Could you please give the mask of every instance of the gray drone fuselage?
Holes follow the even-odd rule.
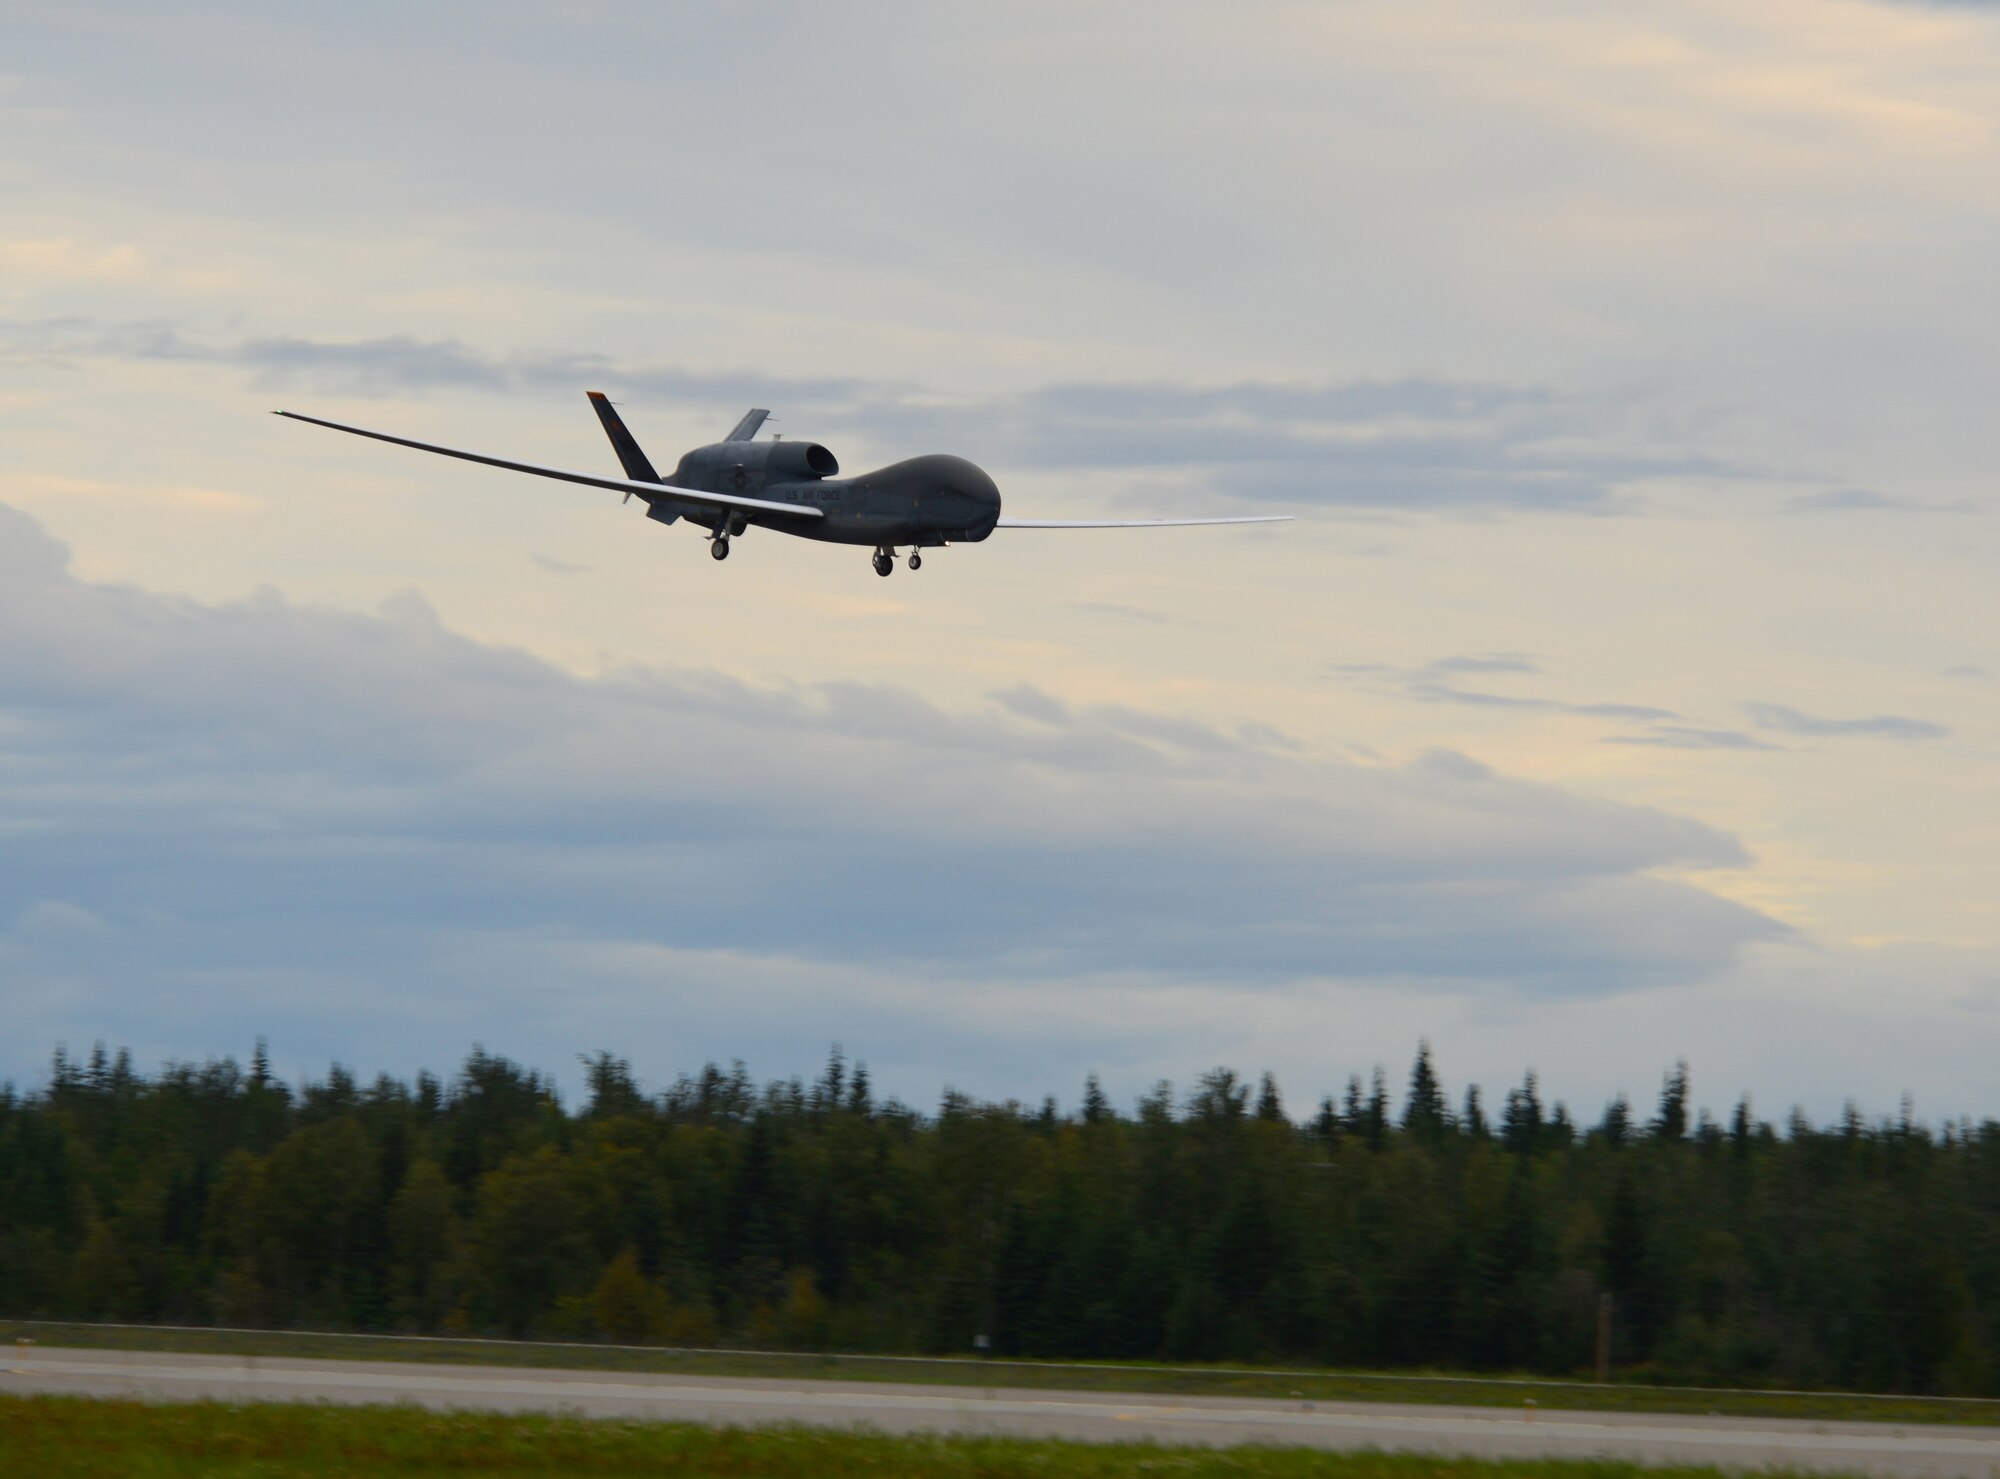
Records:
[[[621,464],[624,477],[561,469],[423,441],[281,409],[279,416],[447,457],[617,492],[644,500],[648,517],[671,526],[683,519],[710,535],[710,554],[718,561],[728,558],[732,539],[753,525],[820,542],[873,547],[876,574],[890,575],[898,547],[907,548],[909,569],[920,568],[922,548],[984,541],[996,529],[1096,529],[1284,522],[1290,515],[1045,520],[1004,517],[995,481],[971,461],[945,453],[910,458],[858,476],[840,479],[838,459],[824,446],[810,441],[755,440],[770,412],[753,407],[724,439],[683,454],[671,479],[662,478],[603,392],[587,391],[589,400]]]
[[[798,505],[821,516],[796,518],[772,510],[719,510],[663,494],[651,500],[650,517],[669,524],[682,517],[713,531],[724,521],[732,534],[754,525],[774,528],[809,539],[850,545],[927,547],[983,541],[993,532],[1001,513],[1001,497],[993,479],[974,463],[945,453],[919,456],[857,476],[842,478],[833,452],[814,442],[729,440],[693,449],[684,455],[666,484],[696,490]]]

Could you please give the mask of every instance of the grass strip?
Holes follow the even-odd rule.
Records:
[[[807,1353],[691,1351],[659,1348],[391,1337],[319,1333],[177,1329],[0,1320],[0,1347],[25,1338],[47,1346],[269,1357],[599,1370],[704,1376],[866,1381],[1052,1390],[1475,1406],[1600,1411],[1989,1426],[2000,1425],[2000,1401],[1840,1393],[1679,1388],[1631,1382],[1603,1386],[1448,1375],[1379,1374],[1308,1370],[1252,1372],[1222,1366],[1163,1369],[1122,1363],[1034,1363],[899,1359]]]
[[[363,1474],[391,1479],[510,1479],[514,1476],[701,1476],[705,1479],[1017,1479],[1482,1479],[1722,1479],[1713,1467],[1654,1468],[1611,1460],[1510,1462],[1262,1447],[1215,1449],[970,1437],[912,1437],[793,1428],[738,1429],[555,1416],[433,1412],[410,1407],[339,1408],[314,1404],[150,1403],[120,1399],[0,1396],[0,1473],[134,1479],[312,1479]]]

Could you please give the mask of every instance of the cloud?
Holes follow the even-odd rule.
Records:
[[[1496,653],[1479,656],[1450,656],[1428,663],[1428,671],[1439,674],[1484,673],[1537,673],[1541,671],[1540,664],[1527,656],[1515,653]]]
[[[1879,715],[1861,718],[1829,718],[1811,715],[1783,704],[1752,702],[1741,706],[1758,727],[1778,732],[1815,737],[1868,736],[1901,740],[1925,740],[1945,737],[1950,731],[1944,726],[1927,721],[1892,715]]]
[[[0,514],[0,830],[33,843],[0,853],[0,918],[38,922],[0,937],[0,962],[18,1002],[68,1002],[14,1015],[16,1035],[203,1004],[242,1038],[301,991],[402,1021],[463,1020],[471,1004],[539,986],[514,957],[571,960],[562,998],[730,1018],[745,1052],[769,1029],[770,1000],[709,1000],[705,983],[590,968],[593,959],[728,960],[736,976],[916,982],[947,998],[973,984],[1120,981],[1155,993],[1163,1032],[1184,986],[1255,993],[1352,978],[1582,996],[1698,979],[1780,925],[1663,872],[1743,865],[1737,841],[1696,821],[1511,779],[1450,753],[1382,767],[1316,759],[1270,727],[1110,705],[1071,706],[1024,685],[963,710],[940,707],[898,687],[852,683],[750,685],[705,670],[645,668],[590,679],[451,633],[415,593],[371,616],[295,605],[271,593],[216,605],[77,580],[61,547],[22,514]],[[44,900],[83,900],[105,926],[82,940],[64,935]],[[856,1017],[890,1011],[857,987]]]
[[[1966,503],[1939,503],[1896,494],[1886,494],[1862,488],[1845,488],[1792,498],[1785,505],[1786,511],[1798,513],[1843,512],[1911,512],[1920,513],[1969,512],[1973,506]]]
[[[1146,608],[1119,603],[1092,601],[1069,602],[1071,608],[1093,614],[1156,624],[1164,623],[1169,619],[1162,613]]]
[[[1061,701],[1028,684],[1021,684],[1009,690],[993,693],[993,699],[1020,716],[1044,725],[1061,725],[1069,722],[1070,712]]]
[[[256,511],[266,506],[262,498],[225,489],[202,486],[149,484],[128,478],[113,480],[24,472],[0,471],[0,489],[7,497],[23,503],[81,500],[99,503],[161,508],[207,515],[232,515]]]
[[[1426,701],[1451,703],[1475,707],[1519,709],[1621,719],[1666,719],[1675,717],[1671,711],[1650,706],[1618,703],[1574,703],[1534,696],[1509,695],[1461,688],[1444,683],[1414,682],[1409,685],[1410,696]]]
[[[1692,750],[1707,749],[1751,750],[1771,751],[1780,747],[1737,731],[1664,724],[1643,733],[1605,737],[1603,743]]]
[[[584,388],[612,387],[661,399],[731,407],[750,400],[840,403],[865,395],[893,397],[895,389],[854,380],[773,376],[752,372],[699,372],[659,366],[622,366],[596,354],[520,354],[496,356],[453,339],[424,339],[401,335],[352,340],[317,339],[293,335],[256,336],[212,343],[169,323],[102,324],[79,317],[0,320],[0,345],[11,354],[201,364],[247,371],[259,387],[358,398],[389,398],[437,390],[473,390],[513,395],[573,394]]]
[[[1991,677],[1989,670],[1974,664],[1954,664],[1944,669],[1942,676],[1975,680],[1985,680]]]
[[[727,409],[753,404],[786,408],[788,421],[822,438],[857,431],[892,446],[961,448],[1003,468],[1172,474],[1146,489],[1153,502],[1199,497],[1356,509],[1508,509],[1608,513],[1624,511],[1624,486],[1647,478],[1708,476],[1730,471],[1722,462],[1676,449],[1653,451],[1612,445],[1593,433],[1603,408],[1541,387],[1414,378],[1322,384],[1251,381],[1213,385],[1116,382],[1054,385],[984,400],[946,400],[925,387],[859,379],[793,377],[618,362],[603,355],[522,351],[500,356],[454,340],[395,336],[346,341],[279,335],[210,342],[170,325],[102,325],[67,319],[0,321],[0,341],[12,355],[84,356],[209,365],[245,370],[263,388],[342,397],[402,397],[436,390],[551,397],[599,387],[631,399]]]
[[[16,915],[11,926],[11,933],[20,937],[62,936],[97,933],[106,928],[104,920],[91,910],[69,901],[45,899],[29,904]]]
[[[1615,702],[1571,702],[1535,695],[1516,695],[1462,687],[1453,679],[1468,674],[1538,674],[1543,670],[1535,660],[1519,653],[1447,656],[1410,669],[1375,663],[1331,664],[1328,670],[1349,679],[1387,679],[1407,696],[1420,702],[1453,704],[1477,708],[1506,709],[1631,720],[1663,720],[1678,717],[1671,711],[1652,706]]]
[[[1266,723],[1254,721],[1237,726],[1236,735],[1247,743],[1260,747],[1290,751],[1302,751],[1306,748],[1301,741]]]
[[[148,275],[145,257],[133,246],[102,247],[85,245],[66,238],[49,239],[0,239],[0,267],[16,278],[75,278],[89,280],[127,280]]]
[[[529,556],[532,563],[547,573],[558,575],[569,575],[589,572],[590,566],[565,561],[537,552],[531,552]]]

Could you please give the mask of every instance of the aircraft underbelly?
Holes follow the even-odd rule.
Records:
[[[826,542],[869,546],[907,544],[924,537],[926,532],[917,524],[909,520],[837,513],[829,513],[824,519],[816,521],[809,527],[799,527],[794,531],[805,537]]]

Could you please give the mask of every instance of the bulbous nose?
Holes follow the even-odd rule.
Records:
[[[967,499],[980,508],[997,510],[1000,503],[999,490],[991,477],[982,469],[968,460],[954,456],[938,455],[931,459],[931,473],[944,488]]]
[[[953,459],[954,465],[950,485],[961,501],[962,537],[977,541],[991,533],[997,522],[1001,507],[1001,496],[995,481],[977,465],[962,459]]]
[[[963,458],[945,454],[932,454],[909,464],[930,488],[925,500],[927,518],[957,541],[984,539],[996,525],[1002,499],[994,481],[982,468]]]
[[[996,483],[984,470],[969,462],[965,465],[967,475],[959,490],[984,508],[997,512],[1001,504],[1001,497]]]

